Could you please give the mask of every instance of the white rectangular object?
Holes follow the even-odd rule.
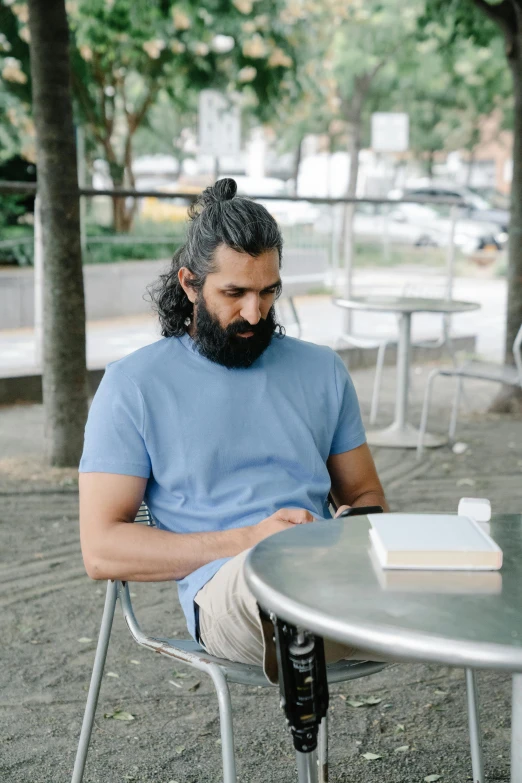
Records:
[[[241,127],[240,108],[237,96],[228,96],[214,90],[202,90],[199,95],[198,134],[199,153],[219,157],[227,155],[236,156],[240,154],[241,144]]]
[[[498,570],[502,565],[502,551],[494,541],[483,531],[478,523],[469,517],[439,514],[369,514],[368,518],[372,526],[370,538],[382,568],[422,569],[459,569]]]
[[[374,152],[402,152],[407,150],[409,146],[409,116],[404,113],[395,113],[377,112],[372,114],[371,121],[371,146]]]

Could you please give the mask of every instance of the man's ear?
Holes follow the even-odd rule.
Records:
[[[178,279],[180,284],[187,296],[190,302],[195,303],[197,296],[197,291],[190,285],[190,281],[194,278],[194,274],[186,267],[181,267],[178,271]]]

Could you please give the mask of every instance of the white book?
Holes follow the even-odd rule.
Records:
[[[489,535],[472,518],[447,514],[404,514],[369,514],[368,518],[371,524],[370,537],[377,558],[382,568],[409,569],[498,570],[502,565],[502,551]]]

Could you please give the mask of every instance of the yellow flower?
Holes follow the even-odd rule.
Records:
[[[28,44],[30,43],[30,33],[29,28],[27,25],[20,28],[18,33],[20,38],[25,42]]]
[[[259,34],[255,34],[252,38],[244,42],[242,49],[244,56],[256,59],[266,56],[266,45],[264,40]]]
[[[186,49],[186,45],[182,42],[177,40],[173,40],[172,42],[171,40],[170,47],[171,51],[175,54],[179,54],[183,53]]]
[[[290,68],[293,63],[292,59],[280,48],[276,47],[269,57],[268,64],[271,67],[278,67],[280,66]]]
[[[256,68],[252,66],[246,66],[241,69],[238,74],[238,82],[245,83],[250,82],[254,80],[257,74]]]
[[[161,39],[154,39],[143,43],[142,48],[144,49],[151,59],[158,59],[166,45],[165,41]]]
[[[253,4],[253,0],[233,0],[233,4],[239,12],[245,14],[249,14],[252,12]]]
[[[206,56],[209,52],[209,47],[206,43],[202,42],[196,42],[192,45],[192,49],[195,54],[202,57]]]
[[[4,60],[2,72],[2,76],[5,81],[22,84],[27,83],[27,77],[21,68],[21,62],[15,58],[9,57]]]
[[[84,44],[79,47],[79,51],[82,58],[83,59],[88,62],[92,60],[93,54],[92,49],[86,44]]]
[[[12,7],[12,11],[17,17],[20,22],[27,25],[29,19],[28,6],[24,3],[15,3]]]
[[[174,7],[172,10],[173,23],[176,30],[188,30],[191,26],[191,21],[189,17],[185,12],[178,8]]]

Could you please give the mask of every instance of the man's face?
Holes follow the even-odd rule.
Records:
[[[194,316],[191,334],[201,353],[209,359],[230,368],[248,368],[266,349],[270,343],[276,325],[273,307],[280,283],[278,250],[269,250],[256,258],[236,251],[222,244],[216,249],[215,258],[217,270],[207,276],[202,291],[194,298]]]

